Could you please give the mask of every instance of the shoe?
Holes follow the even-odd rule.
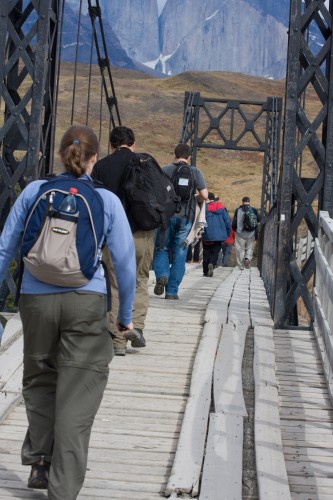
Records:
[[[165,276],[161,276],[161,277],[157,279],[156,284],[154,290],[154,294],[157,295],[161,295],[164,293],[165,285],[167,284],[168,278]]]
[[[211,264],[208,264],[208,269],[207,276],[209,277],[213,277],[214,271],[213,264],[209,263]]]
[[[126,354],[126,348],[114,348],[114,354],[117,356],[125,356]]]
[[[135,348],[141,348],[146,346],[146,341],[143,335],[143,334],[142,330],[138,328],[135,328],[124,334],[124,336],[127,340],[131,341],[131,346]]]
[[[48,489],[48,483],[50,464],[42,463],[38,463],[31,466],[31,472],[29,477],[27,486],[30,488],[39,489]]]
[[[180,297],[176,294],[177,295],[165,295],[165,299],[170,300],[178,300],[179,298]]]
[[[250,260],[246,258],[245,257],[244,264],[244,265],[246,269],[250,269],[251,265]]]

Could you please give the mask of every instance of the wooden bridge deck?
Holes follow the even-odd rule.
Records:
[[[242,272],[228,268],[217,268],[213,278],[203,277],[201,266],[189,268],[181,286],[179,301],[168,301],[153,295],[153,283],[150,288],[151,298],[146,327],[147,347],[143,349],[130,349],[126,357],[115,357],[111,364],[109,382],[93,427],[86,480],[78,498],[83,500],[103,498],[134,500],[153,500],[164,496],[216,500],[227,500],[244,498],[313,500],[333,498],[333,417],[331,401],[324,379],[314,333],[307,331],[273,331],[267,301],[257,268]],[[9,403],[16,400],[20,390],[22,344],[20,335],[7,344],[5,335],[0,356],[0,419],[2,414],[0,429],[0,499],[18,498],[45,499],[48,494],[25,488],[29,469],[20,465],[20,450],[27,423],[22,402],[8,410]],[[245,496],[242,487],[243,420],[248,418],[242,392],[242,362],[246,333],[250,326],[254,334],[255,448],[257,467],[258,496]]]

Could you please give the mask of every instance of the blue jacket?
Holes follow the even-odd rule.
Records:
[[[132,306],[135,294],[136,272],[135,249],[131,230],[124,210],[118,197],[106,189],[98,188],[98,192],[102,196],[104,204],[104,233],[114,266],[119,289],[120,308],[118,314],[118,320],[124,324],[130,323],[132,318]],[[26,217],[35,199],[40,185],[46,180],[37,180],[29,184],[22,192],[11,209],[0,238],[0,285],[1,285],[9,265],[20,246],[25,225]],[[24,269],[21,291],[24,294],[39,294],[62,293],[75,290],[72,288],[68,288],[47,284],[36,279],[28,270]],[[90,282],[78,289],[106,294],[106,285],[103,269],[100,265]]]
[[[207,226],[206,226],[202,237],[203,241],[225,241],[228,237],[230,233],[231,229],[231,223],[229,215],[226,209],[220,201],[212,201],[206,204],[206,220]]]

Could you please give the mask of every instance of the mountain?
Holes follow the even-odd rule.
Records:
[[[189,70],[217,71],[218,70],[239,72],[253,75],[268,76],[277,79],[283,78],[285,74],[287,47],[287,32],[285,26],[273,16],[263,10],[263,6],[259,0],[212,0],[204,2],[200,0],[192,0],[191,3],[185,0],[168,0],[160,17],[160,36],[162,51],[161,63],[164,73],[173,74]]]
[[[287,31],[289,12],[289,0],[208,0],[135,0],[99,0],[111,64],[132,69],[140,69],[153,74],[175,75],[189,70],[212,71],[234,71],[252,75],[281,79],[285,77],[288,36]],[[66,7],[72,14],[65,16],[66,36],[63,45],[63,57],[67,60],[72,60],[76,45],[75,20],[79,4],[79,0],[67,0]],[[80,59],[88,62],[90,39],[88,30],[82,29],[80,36]],[[81,16],[83,28],[90,22],[86,7]]]

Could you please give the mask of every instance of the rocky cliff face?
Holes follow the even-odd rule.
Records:
[[[103,17],[107,19],[121,43],[123,48],[131,58],[141,62],[149,61],[158,57],[160,52],[159,43],[158,9],[156,0],[116,0],[102,0],[100,3],[102,7]]]
[[[166,0],[162,13],[158,15],[158,0],[99,0],[102,11],[103,24],[108,37],[111,63],[125,67],[134,67],[141,63],[166,74],[175,74],[190,70],[226,71],[241,72],[254,75],[281,78],[285,76],[287,49],[287,28],[289,13],[289,0]],[[78,8],[78,0],[66,0],[74,10]]]
[[[200,0],[168,0],[160,17],[160,25],[163,71],[168,74],[173,74],[187,70],[230,71],[277,78],[283,78],[285,74],[287,47],[287,30],[280,21],[249,4],[249,0],[211,0],[207,3]],[[252,4],[259,3],[252,0]]]

